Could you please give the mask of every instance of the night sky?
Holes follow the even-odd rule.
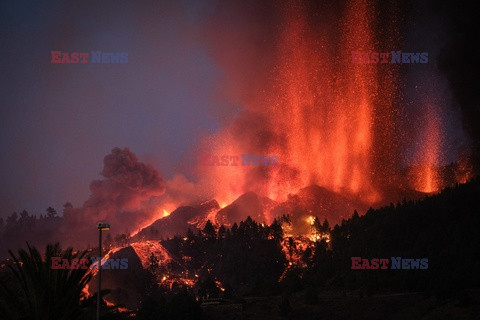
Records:
[[[219,16],[220,1],[141,1],[110,0],[106,1],[11,1],[2,3],[0,12],[1,64],[0,82],[2,87],[0,117],[0,218],[25,208],[31,213],[43,213],[48,206],[53,206],[60,212],[65,201],[79,207],[89,196],[89,182],[99,178],[103,159],[114,147],[128,147],[144,162],[152,164],[167,181],[178,172],[193,180],[194,151],[199,142],[231,122],[243,107],[240,100],[222,93],[223,84],[230,79],[215,58],[212,36],[205,27],[210,18]],[[461,128],[461,121],[446,79],[437,71],[436,58],[448,37],[442,19],[425,11],[425,6],[412,7],[408,24],[413,27],[403,34],[406,51],[430,52],[430,62],[427,67],[405,70],[406,84],[406,108],[410,114],[422,114],[422,106],[412,102],[416,96],[432,90],[443,104],[442,113],[447,121],[446,162],[455,160],[458,151],[467,139]],[[128,64],[52,64],[50,52],[57,50],[72,52],[128,52]],[[242,27],[250,22],[241,18],[249,15],[247,4],[245,11],[236,16],[235,5],[228,13],[228,26]],[[256,43],[247,36],[238,41],[232,37],[229,44],[240,51]]]
[[[114,147],[129,147],[144,161],[151,163],[167,177],[172,176],[180,159],[187,157],[199,136],[217,130],[220,124],[217,116],[209,111],[214,101],[215,87],[221,73],[207,53],[203,44],[193,38],[200,16],[212,9],[210,3],[199,5],[192,1],[152,2],[141,7],[133,1],[78,2],[74,1],[12,1],[2,3],[1,34],[2,71],[0,77],[2,88],[0,118],[0,143],[2,150],[0,173],[0,204],[2,216],[25,208],[33,213],[42,212],[51,205],[60,210],[66,200],[80,206],[88,196],[89,182],[99,177],[103,158]],[[128,64],[50,64],[52,50],[87,52],[98,50],[105,52],[128,52]],[[224,104],[225,111],[233,106]]]

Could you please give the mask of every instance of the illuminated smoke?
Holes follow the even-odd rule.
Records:
[[[277,13],[269,15],[266,23],[273,23],[274,27],[268,27],[250,19],[248,23],[258,27],[257,33],[264,36],[263,43],[252,34],[261,50],[245,46],[246,51],[236,52],[234,47],[224,47],[214,42],[215,56],[232,80],[225,91],[233,99],[241,100],[244,109],[226,129],[204,143],[200,149],[219,155],[241,154],[274,155],[279,156],[279,165],[275,167],[211,167],[199,169],[199,174],[215,191],[216,199],[222,202],[230,202],[246,191],[253,191],[276,200],[286,200],[288,193],[294,193],[308,185],[317,184],[333,191],[361,198],[365,203],[374,204],[382,200],[382,184],[395,169],[395,154],[397,147],[394,106],[396,66],[379,70],[379,65],[354,64],[351,60],[351,51],[376,51],[375,44],[377,40],[374,28],[374,9],[365,1],[357,0],[340,10],[340,6],[318,5],[316,18],[310,15],[309,5],[295,0],[269,9]],[[231,27],[231,38],[244,40],[251,31],[247,26],[242,34],[242,28]],[[271,68],[259,67],[260,61]],[[258,61],[252,61],[251,56],[257,56]],[[391,34],[395,35],[395,28],[391,27]],[[389,37],[385,42],[392,42]]]
[[[355,64],[351,58],[351,51],[382,52],[398,49],[401,44],[398,28],[400,22],[395,13],[397,9],[381,3],[357,0],[333,4],[303,1],[275,2],[246,1],[239,3],[218,2],[217,14],[212,13],[201,32],[209,45],[211,55],[223,70],[224,77],[218,88],[218,99],[242,106],[231,123],[222,119],[224,127],[217,134],[205,138],[196,149],[198,160],[205,154],[220,156],[239,156],[243,154],[278,156],[279,165],[275,167],[215,166],[200,166],[196,168],[198,184],[179,174],[167,183],[167,194],[155,187],[143,197],[134,190],[131,197],[121,192],[118,196],[111,196],[108,183],[92,183],[92,198],[79,211],[88,216],[110,218],[122,225],[117,216],[134,217],[128,227],[141,228],[181,206],[214,197],[224,207],[246,192],[252,191],[277,201],[284,201],[292,194],[309,185],[316,184],[345,197],[370,205],[393,200],[386,191],[404,184],[398,173],[403,153],[409,143],[405,133],[413,127],[421,133],[416,144],[415,166],[412,171],[414,178],[407,187],[424,192],[434,192],[443,184],[437,168],[441,163],[442,120],[435,104],[427,104],[428,115],[424,122],[418,119],[415,123],[401,123],[399,112],[402,107],[399,65]],[[217,115],[232,115],[232,110],[214,110]],[[347,215],[352,212],[338,212],[336,216]],[[108,207],[107,202],[116,204]],[[142,216],[134,214],[143,211]]]
[[[95,243],[96,225],[98,221],[108,221],[117,234],[130,231],[150,217],[154,213],[147,208],[146,202],[153,197],[162,195],[165,191],[165,183],[156,170],[151,166],[138,161],[136,155],[128,149],[114,148],[111,153],[104,158],[104,167],[101,173],[104,179],[93,181],[90,185],[91,195],[81,208],[66,208],[64,215],[65,222],[62,229],[69,245],[79,243]]]

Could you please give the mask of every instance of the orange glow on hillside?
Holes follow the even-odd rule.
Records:
[[[171,212],[177,208],[177,204],[170,203],[163,205],[163,208],[159,208],[155,209],[155,213],[151,218],[144,221],[140,227],[136,230],[132,232],[130,236],[132,237],[134,236],[144,228],[147,227],[157,220],[160,219],[164,218],[169,216]]]

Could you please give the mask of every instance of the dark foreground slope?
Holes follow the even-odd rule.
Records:
[[[255,298],[243,298],[241,312],[237,306],[206,307],[205,314],[214,319],[333,319],[382,319],[386,317],[393,319],[477,319],[480,315],[480,224],[480,182],[478,178],[465,184],[445,189],[439,194],[416,201],[407,201],[375,210],[371,209],[363,216],[354,215],[332,229],[330,243],[318,242],[303,253],[302,261],[305,267],[291,267],[281,282],[278,294],[262,298],[260,291]],[[351,270],[351,257],[389,259],[388,269]],[[391,269],[391,257],[428,259],[428,269],[409,269],[405,270]]]
[[[332,229],[332,256],[331,263],[335,265],[334,280],[347,287],[362,288],[369,290],[381,289],[386,290],[408,290],[423,291],[441,298],[463,295],[466,288],[480,286],[480,275],[478,271],[480,266],[480,198],[480,181],[476,179],[466,184],[446,189],[437,195],[431,196],[419,201],[405,201],[397,206],[393,205],[376,210],[370,210],[362,217],[355,216]],[[405,258],[428,258],[428,270],[351,270],[351,257],[382,258],[400,257]]]

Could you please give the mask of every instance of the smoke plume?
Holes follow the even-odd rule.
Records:
[[[91,195],[81,208],[65,208],[64,217],[63,233],[69,245],[90,243],[94,242],[96,231],[96,223],[101,220],[109,223],[114,234],[130,232],[152,216],[154,212],[148,208],[148,199],[162,195],[165,191],[165,183],[161,176],[152,166],[140,162],[134,153],[128,149],[115,148],[104,159],[104,166],[101,174],[105,179],[93,181],[90,185]]]

